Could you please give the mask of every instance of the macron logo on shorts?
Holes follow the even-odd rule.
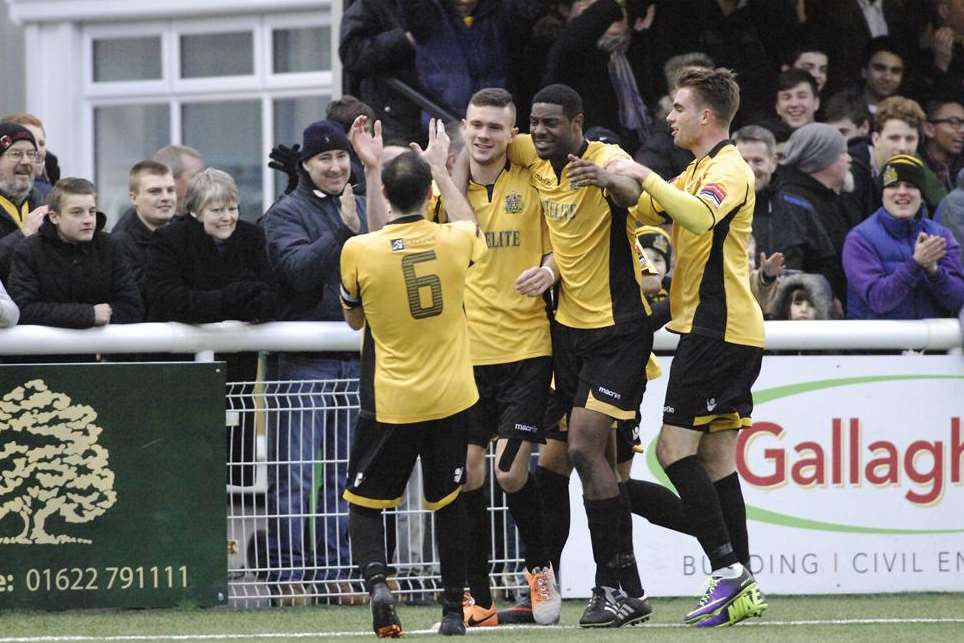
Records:
[[[454,471],[453,482],[457,484],[461,484],[463,476],[463,467],[457,467]]]
[[[598,392],[604,395],[616,400],[620,400],[622,396],[616,392],[601,386],[597,387]]]
[[[364,479],[364,473],[358,473],[356,476],[353,486],[356,488],[360,487]]]
[[[534,433],[538,431],[537,427],[532,426],[519,423],[516,423],[514,426],[515,430],[530,433]]]
[[[668,406],[664,406],[663,412],[666,413],[670,414],[674,414],[675,412],[675,408],[667,405]]]

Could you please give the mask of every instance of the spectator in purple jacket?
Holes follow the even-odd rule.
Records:
[[[927,218],[922,196],[925,182],[922,162],[914,156],[897,155],[887,161],[881,174],[883,206],[849,233],[845,241],[842,260],[848,283],[848,299],[847,316],[852,319],[919,319],[956,316],[964,303],[964,272],[961,265],[960,246],[948,230]]]

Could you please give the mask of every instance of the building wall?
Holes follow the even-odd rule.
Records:
[[[0,6],[0,75],[2,90],[0,94],[0,114],[23,111],[25,103],[24,54],[24,40],[22,32],[10,19],[7,5],[3,2]]]

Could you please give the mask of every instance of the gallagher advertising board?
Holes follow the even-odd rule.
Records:
[[[764,592],[795,594],[964,590],[964,403],[964,359],[959,356],[766,356],[754,393],[753,426],[741,432],[736,459],[747,507],[752,567]],[[656,527],[638,517],[634,519],[635,551],[646,590],[653,595],[698,595],[710,569],[695,539]],[[588,596],[593,584],[591,551],[577,475],[573,475],[571,535],[563,557],[561,578],[564,596]],[[669,484],[655,458],[655,439],[659,430],[667,375],[650,383],[642,408],[641,437],[646,451],[634,461],[633,477]],[[660,358],[665,374],[672,359]]]

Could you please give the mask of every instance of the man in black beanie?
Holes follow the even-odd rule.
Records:
[[[349,428],[355,425],[354,412],[330,410],[332,394],[341,397],[357,393],[358,354],[353,352],[301,352],[275,354],[277,375],[269,378],[281,381],[276,399],[281,407],[278,422],[269,424],[268,453],[277,461],[294,463],[269,467],[268,512],[275,517],[268,521],[269,580],[279,582],[280,595],[301,596],[308,592],[301,582],[327,579],[316,570],[324,569],[328,580],[346,579],[351,569],[347,535],[347,505],[341,497],[349,446]],[[268,257],[280,284],[280,321],[341,321],[339,258],[346,239],[367,231],[364,199],[354,196],[348,181],[350,174],[349,142],[341,126],[331,120],[313,122],[303,132],[298,188],[282,197],[267,211],[264,220]],[[338,460],[343,464],[325,467],[323,487],[314,513],[328,516],[317,521],[315,530],[307,529],[303,517],[311,512],[309,505],[316,484],[313,463],[320,455],[327,462]],[[306,532],[315,534],[315,543],[304,543]],[[330,382],[306,383],[315,380],[338,380],[334,391]],[[290,398],[299,410],[285,410]],[[319,410],[307,413],[300,410],[307,406]],[[316,589],[338,590],[334,584]]]
[[[39,229],[47,210],[42,204],[42,198],[34,187],[35,163],[39,162],[36,140],[27,128],[13,123],[0,123],[0,279],[7,280],[14,247],[22,238],[33,234]]]

